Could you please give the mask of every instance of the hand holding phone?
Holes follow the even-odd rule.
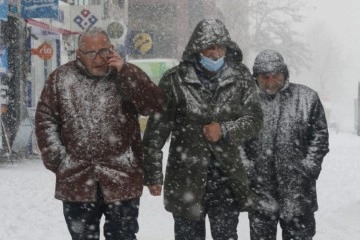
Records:
[[[110,69],[116,73],[120,71],[122,68],[124,64],[124,61],[120,55],[112,49],[110,49],[110,54],[108,58],[108,62],[107,62]]]

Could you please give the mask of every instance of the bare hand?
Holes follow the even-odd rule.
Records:
[[[149,185],[147,186],[149,190],[149,191],[152,196],[159,196],[161,195],[162,187],[161,185]]]
[[[217,122],[213,122],[209,124],[204,126],[203,129],[203,133],[206,139],[211,142],[213,143],[217,142],[222,138],[222,134],[221,125]]]
[[[124,64],[124,60],[123,59],[118,53],[113,50],[111,50],[111,54],[109,55],[108,62],[107,62],[109,67],[117,72],[119,72],[122,68]]]

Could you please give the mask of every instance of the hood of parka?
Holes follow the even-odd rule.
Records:
[[[258,54],[254,60],[253,71],[254,80],[255,80],[257,85],[259,85],[257,79],[257,78],[260,74],[275,73],[280,73],[284,74],[285,79],[284,86],[280,89],[279,89],[278,93],[288,88],[289,84],[289,72],[288,67],[282,55],[278,52],[274,50],[270,49],[266,49]],[[261,95],[265,96],[265,98],[270,99],[268,100],[273,99],[276,94],[272,96],[270,96],[262,91]]]
[[[227,63],[233,63],[237,64],[241,63],[243,58],[242,51],[236,43],[231,40],[229,33],[225,26],[220,20],[216,19],[204,19],[197,24],[183,53],[182,60],[191,62],[195,64],[198,60],[199,53],[204,49],[210,46],[214,45],[218,45],[225,46],[227,50],[225,56]]]

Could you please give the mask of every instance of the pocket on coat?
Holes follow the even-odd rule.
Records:
[[[76,177],[80,175],[84,172],[86,171],[86,169],[91,167],[91,163],[81,160],[72,160],[70,156],[68,154],[63,161],[62,161],[57,170],[56,175],[58,181],[70,181],[71,178]]]
[[[118,167],[128,169],[132,169],[138,167],[138,160],[135,156],[134,153],[130,147],[126,152],[121,155],[111,158],[111,162],[113,166],[114,165]]]

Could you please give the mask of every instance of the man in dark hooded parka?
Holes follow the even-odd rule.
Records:
[[[144,134],[145,158],[145,184],[149,186],[151,194],[160,195],[164,183],[164,202],[166,210],[172,213],[175,221],[175,240],[205,240],[205,216],[208,215],[213,239],[219,240],[238,239],[236,231],[239,213],[252,207],[257,200],[248,187],[246,172],[240,159],[239,146],[246,140],[256,135],[262,127],[263,121],[262,113],[256,93],[256,86],[247,67],[241,63],[242,59],[242,54],[238,45],[231,40],[227,30],[220,20],[202,20],[197,25],[186,47],[179,65],[165,73],[159,84],[167,95],[167,103],[159,114],[155,114],[151,116]],[[163,184],[162,163],[163,147],[170,135],[170,147],[167,162],[165,179]]]
[[[260,90],[260,98],[264,116],[264,126],[259,135],[245,143],[246,154],[248,158],[247,163],[251,189],[255,191],[259,198],[259,204],[256,209],[249,212],[251,240],[275,240],[278,222],[282,228],[282,240],[311,240],[316,233],[314,213],[318,208],[316,193],[316,181],[319,176],[323,159],[328,152],[328,130],[324,110],[318,95],[315,91],[303,85],[289,82],[289,73],[287,65],[280,53],[269,49],[258,54],[254,61],[253,73]]]

